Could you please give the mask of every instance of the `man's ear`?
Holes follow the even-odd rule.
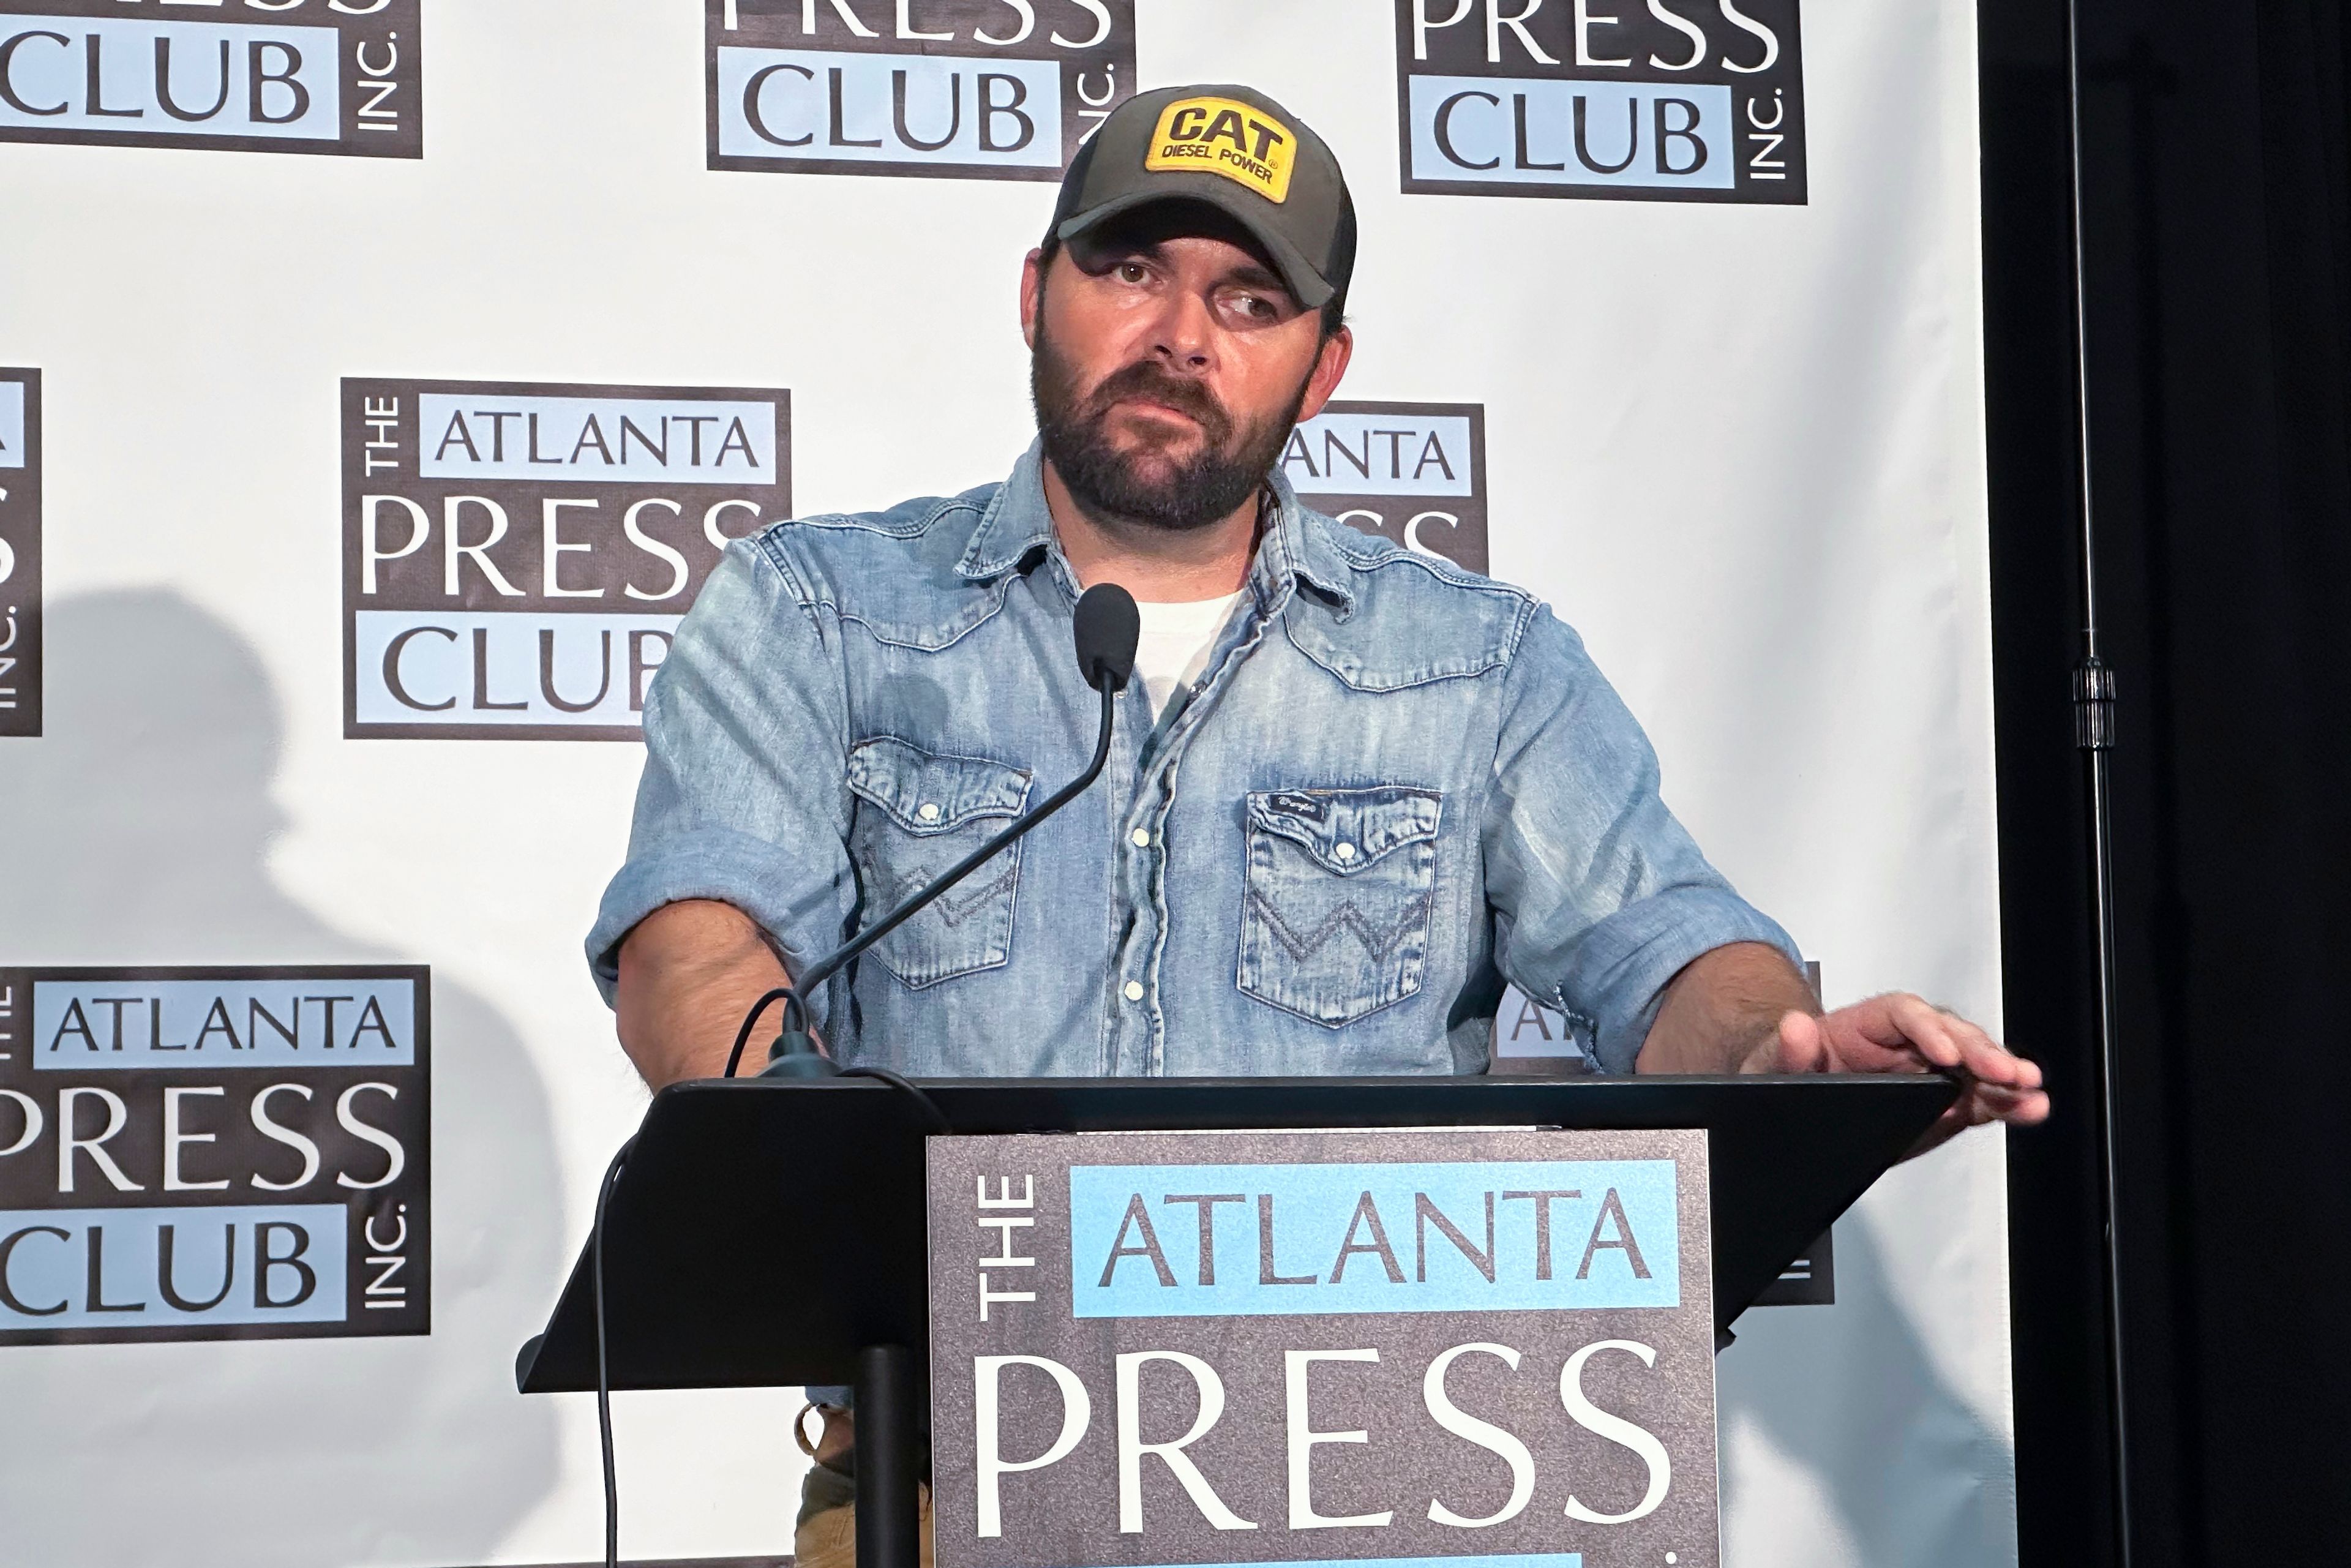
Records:
[[[1302,423],[1317,416],[1338,388],[1352,357],[1352,329],[1343,325],[1322,344],[1301,405],[1298,420]]]
[[[1022,336],[1028,347],[1033,351],[1037,341],[1038,318],[1040,314],[1045,267],[1043,249],[1031,248],[1024,259],[1020,288],[1019,312]]]

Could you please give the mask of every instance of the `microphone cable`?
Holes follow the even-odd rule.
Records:
[[[952,1133],[952,1124],[922,1088],[892,1069],[871,1065],[855,1065],[838,1069],[831,1076],[869,1078],[883,1082],[909,1097],[922,1111],[936,1133]],[[778,998],[786,1003],[787,1029],[794,1027],[792,1019],[796,1012],[800,1021],[797,1027],[806,1029],[806,1011],[794,988],[781,986],[764,994],[746,1016],[732,1047],[724,1077],[736,1078],[744,1050],[760,1015]]]
[[[780,999],[786,1003],[785,1030],[807,1029],[807,1010],[796,989],[789,985],[770,989],[762,995],[745,1016],[733,1044],[723,1076],[728,1079],[735,1078],[749,1038],[759,1018],[771,1004]],[[799,1021],[796,1026],[793,1020],[796,1014]]]
[[[952,1134],[954,1129],[950,1121],[924,1089],[892,1069],[870,1065],[852,1065],[840,1070],[836,1076],[869,1078],[883,1082],[909,1099],[923,1112],[931,1124],[931,1132],[939,1134]]]
[[[611,1381],[608,1358],[604,1278],[604,1241],[607,1205],[634,1144],[633,1137],[617,1150],[602,1179],[596,1202],[592,1232],[590,1263],[597,1362],[597,1407],[604,1499],[605,1568],[619,1568],[617,1476],[611,1408]]]

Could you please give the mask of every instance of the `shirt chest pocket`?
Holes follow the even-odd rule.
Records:
[[[1025,807],[1032,776],[1029,771],[984,758],[930,753],[896,737],[882,737],[859,742],[847,754],[846,780],[858,800],[851,829],[851,850],[861,880],[862,925],[871,924],[1004,829]],[[1021,845],[1016,843],[982,863],[959,883],[877,943],[870,953],[896,978],[914,989],[1008,963],[1017,895]]]
[[[1343,1026],[1416,993],[1422,983],[1429,938],[1442,798],[1437,791],[1396,786],[1351,789],[1309,789],[1250,792],[1246,800],[1247,869],[1237,986],[1245,994],[1331,1029]]]

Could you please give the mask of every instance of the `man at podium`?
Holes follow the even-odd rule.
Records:
[[[1137,674],[1115,710],[1109,764],[1094,786],[805,998],[810,1020],[835,1058],[930,1076],[1479,1073],[1506,981],[1573,1020],[1603,1072],[1965,1071],[1970,1083],[1936,1135],[1995,1118],[2031,1124],[2048,1113],[2038,1071],[1968,1022],[1907,994],[1823,1012],[1786,933],[1736,894],[1664,805],[1652,747],[1573,632],[1529,593],[1354,530],[1303,507],[1274,465],[1290,431],[1333,395],[1353,350],[1343,311],[1357,247],[1353,209],[1335,155],[1296,115],[1249,88],[1214,84],[1149,91],[1120,106],[1078,153],[1019,286],[1039,437],[1003,482],[875,511],[781,522],[731,546],[682,627],[644,706],[647,753],[626,862],[607,890],[587,950],[625,1049],[650,1085],[719,1074],[745,1009],[1080,773],[1092,752],[1096,699],[1067,656],[1074,601],[1092,583],[1123,584],[1143,612]],[[824,1450],[846,1448],[846,1421],[833,1421]]]

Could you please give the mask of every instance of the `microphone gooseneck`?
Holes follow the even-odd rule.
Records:
[[[763,994],[742,1022],[725,1074],[733,1078],[758,1016],[779,999],[785,1006],[785,1027],[772,1046],[762,1077],[812,1077],[835,1075],[839,1068],[818,1050],[809,1032],[803,994],[813,989],[916,913],[1068,803],[1098,778],[1106,761],[1113,732],[1116,698],[1131,678],[1140,635],[1140,613],[1127,591],[1111,582],[1090,587],[1080,598],[1073,618],[1073,643],[1081,674],[1100,696],[1099,728],[1092,758],[1083,772],[1028,814],[1021,817],[838,949],[807,967],[791,984]]]

